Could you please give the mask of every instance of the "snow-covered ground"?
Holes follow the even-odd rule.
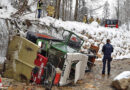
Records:
[[[1,0],[0,2],[0,6],[4,8],[0,9],[0,18],[10,18],[10,15],[14,13],[15,11],[16,13],[16,9],[12,7],[11,2],[11,0]]]
[[[130,35],[129,37],[130,31],[126,30],[127,29],[123,26],[118,29],[116,28],[108,28],[102,27],[97,24],[97,22],[93,22],[92,24],[84,24],[86,23],[67,21],[57,20],[50,17],[46,17],[41,19],[40,18],[40,23],[41,23],[45,24],[49,26],[50,24],[58,28],[62,28],[61,27],[65,29],[73,31],[80,35],[85,41],[84,45],[88,47],[89,48],[91,44],[93,44],[100,47],[99,52],[99,54],[101,54],[101,50],[103,45],[106,43],[106,39],[110,39],[111,41],[112,46],[113,44],[114,50],[113,54],[112,54],[114,59],[117,59],[130,58]],[[84,31],[86,32],[84,34],[80,34]]]
[[[114,78],[114,80],[120,80],[125,78],[126,79],[130,78],[130,71],[125,71],[119,74],[119,75]]]
[[[81,22],[71,21],[67,21],[57,20],[53,18],[49,17],[45,17],[40,19],[39,20],[41,24],[45,24],[49,26],[50,24],[57,28],[61,28],[61,27],[65,29],[70,30],[80,35],[85,41],[84,45],[82,46],[86,46],[88,49],[92,43],[93,44],[99,46],[99,54],[103,55],[102,54],[101,50],[103,45],[106,43],[106,39],[110,39],[112,44],[114,48],[114,51],[112,55],[114,59],[117,59],[130,58],[130,31],[127,30],[125,25],[122,25],[119,29],[115,28],[107,28],[99,26],[96,22],[94,22],[91,24],[86,24]],[[0,9],[0,18],[11,18],[10,16],[11,14],[16,12],[16,8],[15,10],[11,5],[11,4],[10,0],[6,0],[6,3],[5,0],[2,0],[0,5],[5,7],[2,9]],[[24,16],[19,17],[24,20],[25,19],[33,20],[37,20],[39,19],[35,18],[35,13],[31,13],[33,14],[28,14]],[[86,51],[87,49],[82,48],[82,50]],[[86,33],[82,34],[80,34],[84,31]],[[35,27],[36,30],[39,27]],[[32,0],[29,1],[30,4]],[[101,0],[97,0],[100,1],[101,4]]]

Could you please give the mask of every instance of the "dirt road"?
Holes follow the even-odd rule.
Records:
[[[112,61],[111,64],[111,74],[109,78],[106,74],[104,77],[101,75],[102,67],[102,63],[101,61],[97,61],[95,62],[96,66],[94,66],[91,72],[85,74],[85,76],[83,80],[79,81],[78,82],[75,86],[75,84],[72,84],[62,87],[53,86],[52,90],[113,90],[115,89],[111,87],[111,83],[114,77],[121,73],[121,72],[126,71],[130,71],[130,59],[123,59],[125,60],[120,60]],[[11,82],[10,85],[10,87],[7,89],[4,90],[46,90],[41,86],[27,86],[24,84],[15,82]],[[6,80],[5,80],[6,82],[8,81]],[[12,84],[14,86],[11,86]],[[3,82],[4,84],[4,81]]]
[[[88,73],[86,73],[84,80],[77,82],[79,83],[74,86],[62,87],[58,87],[60,88],[53,87],[53,90],[56,90],[54,89],[59,90],[113,90],[115,89],[111,87],[111,83],[114,77],[121,73],[121,72],[126,71],[130,71],[130,59],[123,59],[125,60],[120,60],[112,61],[111,64],[111,75],[109,76],[105,75],[104,78],[101,74],[102,68],[102,63],[101,61],[97,61],[95,62],[96,66],[94,66],[92,72]]]

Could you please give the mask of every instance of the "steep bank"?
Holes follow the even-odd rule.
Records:
[[[27,31],[33,31],[43,33],[43,32],[56,37],[60,35],[61,34],[60,31],[62,29],[70,30],[76,33],[86,41],[81,49],[85,51],[89,48],[91,44],[93,44],[100,47],[99,52],[99,53],[101,57],[99,57],[101,60],[102,54],[101,50],[103,45],[104,44],[105,44],[107,38],[109,38],[111,41],[112,46],[113,44],[114,50],[114,51],[112,55],[114,59],[117,59],[130,58],[130,35],[129,37],[130,31],[127,31],[125,27],[123,26],[118,29],[116,28],[107,28],[99,26],[96,22],[94,22],[91,24],[86,24],[79,22],[66,21],[58,20],[54,19],[50,17],[46,17],[42,19],[38,20],[32,18],[28,19],[24,17],[20,18],[22,19],[1,19],[6,23],[2,24],[6,29],[9,33],[10,36],[17,35],[15,34],[20,34],[20,35],[25,37]],[[2,23],[1,21],[0,23]]]

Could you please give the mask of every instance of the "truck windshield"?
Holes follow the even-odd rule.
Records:
[[[72,48],[76,49],[80,49],[81,45],[82,47],[83,40],[77,36],[77,35],[70,31],[64,31],[63,35],[63,39],[66,41],[67,45],[71,47]]]
[[[106,20],[106,24],[109,25],[114,25],[118,24],[118,20]]]

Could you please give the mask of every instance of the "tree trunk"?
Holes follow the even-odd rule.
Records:
[[[118,0],[118,5],[117,14],[117,18],[119,21],[119,0]]]
[[[54,18],[56,18],[57,12],[57,1],[59,0],[56,0],[55,9]]]
[[[67,20],[67,7],[68,9],[67,4],[67,0],[65,0],[65,20]]]
[[[12,15],[10,16],[13,17],[18,17],[22,15],[23,13],[23,11],[24,13],[28,6],[27,3],[28,5],[28,0],[24,0],[23,4],[19,9],[19,10]]]
[[[75,22],[77,20],[77,16],[78,12],[77,14],[78,10],[78,0],[76,0],[75,11],[74,18]]]
[[[64,14],[65,10],[64,11],[65,4],[65,0],[63,0],[62,11],[62,19],[64,22],[64,16],[65,12]]]
[[[71,21],[72,9],[72,0],[70,0],[70,17],[69,15],[70,19]]]
[[[55,18],[58,19],[59,19],[60,8],[60,4],[61,0],[56,0],[56,5]]]

